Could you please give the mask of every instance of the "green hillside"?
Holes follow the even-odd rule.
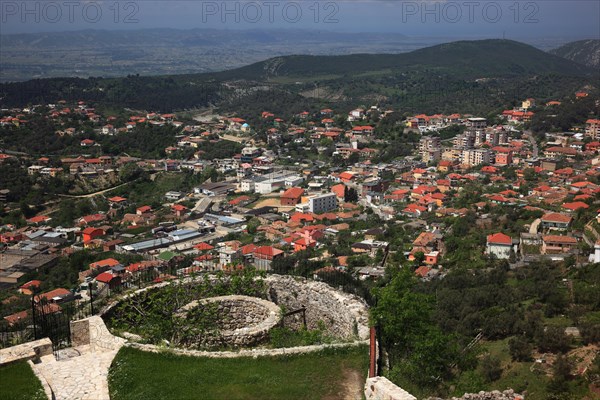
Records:
[[[527,74],[539,74],[584,75],[593,72],[589,68],[557,56],[549,54],[529,45],[509,40],[492,40],[462,41],[438,45],[400,54],[359,54],[339,56],[289,56],[275,58],[233,70],[213,74],[214,77],[225,79],[239,78],[260,80],[278,77],[317,77],[348,76],[385,71],[402,71],[424,68],[454,73],[465,78],[508,76]]]

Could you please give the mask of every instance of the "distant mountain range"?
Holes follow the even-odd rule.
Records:
[[[588,40],[582,40],[568,43],[558,48],[551,50],[550,53],[570,60],[589,67],[600,68],[600,39],[592,39]]]
[[[222,72],[153,76],[130,75],[122,78],[65,78],[39,79],[22,82],[0,84],[0,106],[7,107],[56,101],[60,99],[92,101],[99,105],[110,105],[157,111],[171,111],[197,107],[216,106],[234,112],[245,112],[250,115],[266,110],[280,113],[298,111],[317,101],[353,106],[375,102],[422,112],[485,112],[528,97],[543,98],[559,98],[589,85],[596,88],[600,86],[595,69],[540,50],[529,45],[509,40],[461,41],[437,45],[400,54],[358,54],[335,56],[281,56]]]
[[[192,29],[186,30],[157,28],[153,29],[109,31],[100,30],[0,35],[0,82],[21,81],[36,78],[67,77],[119,77],[131,74],[156,75],[188,74],[229,70],[280,56],[303,54],[308,55],[387,54],[404,53],[434,45],[462,39],[458,37],[409,37],[401,34],[383,33],[346,33],[321,30],[266,29],[257,30]],[[551,38],[541,38],[530,42],[540,49],[554,48],[560,42]]]
[[[362,53],[395,53],[406,52],[446,41],[442,38],[410,38],[400,34],[357,33],[342,33],[314,30],[228,30],[206,29],[179,30],[175,29],[147,29],[145,30],[119,31],[88,30],[84,31],[4,35],[0,35],[0,82],[25,80],[34,78],[103,76],[108,77],[125,76],[129,74],[156,75],[210,72],[236,68],[276,56],[295,54],[324,55]]]

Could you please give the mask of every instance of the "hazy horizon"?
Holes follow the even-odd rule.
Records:
[[[132,30],[158,28],[184,29],[224,29],[237,30],[256,29],[260,30],[293,29],[347,33],[364,33],[401,34],[412,37],[470,37],[477,38],[504,37],[517,40],[548,38],[600,38],[600,2],[593,0],[555,1],[465,1],[433,0],[421,1],[355,0],[310,2],[302,1],[162,1],[97,1],[49,2],[29,1],[3,1],[0,5],[0,35],[31,33],[62,32],[92,29],[97,30]]]

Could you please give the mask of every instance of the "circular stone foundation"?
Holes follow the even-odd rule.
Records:
[[[363,299],[336,289],[323,282],[318,282],[304,278],[276,275],[268,275],[264,280],[267,300],[253,297],[235,295],[209,298],[194,301],[180,308],[177,313],[186,316],[188,312],[204,302],[219,302],[225,299],[224,305],[233,304],[233,314],[239,317],[229,318],[219,328],[219,339],[208,342],[208,337],[200,337],[193,342],[188,342],[191,348],[195,344],[205,344],[209,347],[219,346],[248,347],[259,345],[268,339],[269,330],[280,322],[285,326],[293,329],[305,326],[309,329],[323,329],[327,335],[350,343],[363,342],[369,338],[368,317],[368,307]],[[158,290],[172,283],[162,282],[136,291],[127,295],[126,298],[137,296],[149,290]],[[106,318],[112,314],[112,310],[124,299],[117,299],[102,310],[101,317]],[[142,337],[124,332],[120,334],[133,342],[143,341]],[[192,284],[197,278],[192,277],[183,279],[182,284]],[[283,318],[282,311],[288,312],[301,310],[305,310]],[[228,352],[208,351],[202,354],[223,354]],[[152,345],[143,345],[149,348],[159,348]],[[227,299],[239,299],[230,303]]]
[[[218,345],[223,346],[235,346],[248,347],[263,343],[268,340],[270,330],[280,322],[281,318],[280,308],[272,302],[258,298],[239,295],[231,295],[202,299],[191,302],[179,309],[177,315],[186,318],[194,309],[204,307],[208,308],[212,304],[217,305],[212,310],[216,319],[216,335],[200,335],[195,339],[196,343],[212,346]]]

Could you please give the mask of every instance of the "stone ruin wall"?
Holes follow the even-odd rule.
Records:
[[[194,301],[181,308],[178,313],[183,316],[192,309],[211,303],[217,303],[218,329],[218,334],[214,336],[210,335],[199,335],[193,343],[196,343],[212,346],[231,346],[250,347],[266,342],[269,337],[269,331],[281,321],[281,315],[279,307],[274,303],[258,298],[236,295],[208,298]]]
[[[325,283],[285,276],[272,275],[264,279],[268,288],[267,296],[269,300],[284,308],[286,312],[292,311],[302,308],[306,308],[306,322],[308,329],[317,329],[321,320],[324,325],[327,334],[342,339],[354,339],[365,340],[369,339],[368,316],[368,310],[364,301],[357,297],[334,289]],[[302,323],[302,313],[284,319],[284,325],[296,328],[300,327]]]

